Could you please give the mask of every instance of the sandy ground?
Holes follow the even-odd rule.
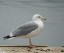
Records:
[[[0,47],[0,53],[64,53],[64,47],[36,47],[31,49],[27,47]]]

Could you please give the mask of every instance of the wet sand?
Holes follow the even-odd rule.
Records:
[[[39,46],[41,47],[38,46],[34,48],[30,49],[30,48],[27,47],[29,46],[0,46],[0,53],[64,53],[64,47],[47,47]]]

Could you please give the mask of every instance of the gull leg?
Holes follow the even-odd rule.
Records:
[[[32,45],[31,38],[29,38],[29,43],[31,47]]]
[[[29,48],[32,48],[36,46],[34,45],[32,45],[31,38],[29,38]]]

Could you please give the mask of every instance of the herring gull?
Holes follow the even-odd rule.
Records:
[[[21,26],[15,30],[13,31],[8,35],[2,38],[5,40],[5,39],[9,39],[15,37],[19,37],[28,38],[29,39],[30,47],[34,47],[33,46],[31,42],[31,38],[39,34],[39,32],[41,32],[44,26],[43,21],[44,20],[46,20],[46,18],[41,16],[42,15],[36,14],[35,14],[32,19],[32,21],[30,21],[26,23],[25,23]]]

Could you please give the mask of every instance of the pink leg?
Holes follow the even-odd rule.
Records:
[[[29,38],[29,43],[31,47],[32,45],[31,38]]]
[[[36,46],[34,45],[32,45],[31,38],[29,38],[29,48],[32,48]]]

